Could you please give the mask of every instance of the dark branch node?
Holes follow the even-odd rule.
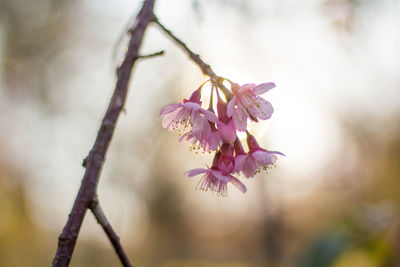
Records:
[[[85,158],[84,158],[82,162],[82,166],[86,168],[88,161],[88,157],[87,157]]]

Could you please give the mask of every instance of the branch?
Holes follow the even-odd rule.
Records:
[[[117,254],[121,262],[124,267],[133,267],[126,254],[120,242],[120,238],[119,237],[115,232],[111,225],[107,219],[101,207],[97,198],[97,196],[93,201],[90,207],[91,210],[97,221],[102,227],[113,246],[115,251]]]
[[[165,51],[163,50],[162,50],[161,51],[154,53],[146,55],[142,55],[138,56],[138,59],[143,59],[150,58],[158,56],[160,56],[164,55]]]
[[[161,24],[157,18],[156,17],[155,22],[162,30],[180,46],[187,54],[199,67],[205,75],[209,76],[213,83],[217,85],[222,91],[226,97],[228,102],[233,96],[232,93],[221,83],[222,79],[217,75],[215,73],[210,66],[203,61],[198,54],[196,54],[190,50],[186,44],[177,37],[168,29],[162,24]]]
[[[86,212],[96,195],[96,190],[100,174],[105,157],[108,148],[114,132],[116,123],[120,113],[123,108],[127,94],[128,85],[132,69],[138,57],[138,51],[142,42],[145,31],[149,23],[154,20],[153,8],[155,0],[145,0],[133,26],[130,31],[131,37],[125,59],[117,71],[117,83],[111,100],[99,130],[93,147],[85,160],[86,170],[79,191],[65,227],[59,237],[57,251],[53,263],[53,267],[63,267],[69,265],[80,229]]]

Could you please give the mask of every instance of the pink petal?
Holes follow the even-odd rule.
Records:
[[[190,132],[186,133],[182,136],[180,137],[178,141],[180,142],[178,143],[182,143],[183,141],[187,141],[192,143],[194,145],[196,143],[197,139],[195,139],[195,137],[191,134],[193,133]],[[189,140],[194,139],[191,141]]]
[[[278,158],[277,157],[276,155],[272,154],[271,157],[271,162],[274,163],[276,162]]]
[[[206,139],[210,136],[211,132],[211,128],[208,121],[205,117],[200,115],[199,112],[195,111],[192,110],[191,118],[192,130],[192,135],[196,137],[198,139]]]
[[[213,170],[211,171],[213,176],[214,176],[220,181],[224,183],[228,183],[231,179],[231,177],[229,176],[225,176],[220,172],[222,171]]]
[[[239,94],[245,93],[251,90],[257,85],[255,84],[244,84],[246,85],[242,85],[238,91]]]
[[[177,116],[179,116],[179,111],[174,111],[174,112],[166,114],[164,116],[162,120],[162,124],[163,128],[167,128],[168,130],[172,130],[172,129],[171,125],[172,127],[175,121],[176,123]]]
[[[208,139],[211,133],[211,128],[209,123],[207,119],[203,117],[202,116],[200,121],[201,133],[201,138],[204,139]]]
[[[230,177],[232,178],[231,183],[243,193],[246,193],[247,189],[245,185],[236,178],[232,176]]]
[[[168,129],[169,130],[173,130],[174,126],[176,126],[182,122],[182,120],[187,119],[190,113],[189,111],[182,106],[183,107],[180,107],[171,113],[165,114],[162,122],[163,127]]]
[[[242,171],[244,175],[248,178],[253,177],[255,174],[257,169],[257,165],[253,157],[249,156],[246,159],[245,163],[243,164]]]
[[[192,109],[191,111],[190,109],[190,122],[193,128],[195,128],[195,126],[199,124],[199,116],[200,118],[199,112],[196,111]],[[187,110],[189,110],[188,108]]]
[[[212,132],[209,138],[208,142],[209,146],[209,150],[211,150],[213,151],[217,149],[221,141],[220,137],[218,133],[219,132]]]
[[[193,169],[185,172],[185,175],[190,178],[191,177],[198,175],[202,173],[204,173],[208,171],[210,169],[196,168],[198,169]]]
[[[180,103],[174,103],[176,104],[171,104],[166,106],[161,109],[160,116],[170,113],[174,111],[183,105]]]
[[[229,122],[226,126],[226,124],[222,122],[218,123],[218,132],[220,135],[223,142],[227,143],[231,143],[235,141],[236,137],[236,130],[233,124],[233,120],[229,120]]]
[[[286,155],[281,152],[277,151],[267,151],[268,153],[273,154],[278,154],[279,155],[287,157],[286,156]]]
[[[241,102],[252,116],[256,118],[261,118],[259,119],[265,120],[270,118],[273,112],[273,108],[271,104],[267,101],[261,97],[250,94],[246,94],[241,97]]]
[[[239,155],[235,157],[235,169],[234,167],[235,172],[240,172],[242,169],[244,163],[246,159],[247,155]]]
[[[182,105],[187,109],[190,109],[196,111],[200,110],[201,109],[202,109],[200,105],[198,103],[192,102],[187,102]]]
[[[213,112],[206,110],[203,109],[199,111],[204,114],[204,115],[207,119],[208,120],[214,123],[217,123],[218,121],[218,119],[214,112]]]
[[[262,165],[268,165],[273,163],[271,159],[271,155],[268,153],[264,151],[260,150],[253,152],[252,155],[256,161],[262,163]]]
[[[257,102],[259,105],[260,106],[258,110],[259,110],[257,117],[263,120],[269,119],[272,115],[274,110],[273,109],[272,105],[267,101],[260,97],[258,97],[257,100]]]
[[[232,116],[234,112],[237,98],[235,95],[229,102],[227,106],[227,112],[226,110],[228,117],[232,117]]]
[[[245,131],[247,127],[247,112],[242,108],[240,107],[236,109],[232,117],[235,128],[239,131]]]
[[[271,89],[272,89],[277,86],[272,82],[267,82],[269,83],[264,83],[257,85],[254,89],[253,87],[252,92],[256,95],[260,95],[265,93]]]

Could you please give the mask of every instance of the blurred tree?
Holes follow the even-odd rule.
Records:
[[[3,80],[6,86],[2,88],[8,93],[13,96],[24,95],[27,99],[38,101],[45,106],[50,104],[48,96],[50,90],[46,72],[52,59],[64,48],[69,23],[66,19],[65,14],[72,2],[63,0],[42,0],[33,2],[28,0],[0,0],[0,30],[3,34],[0,38],[0,42],[4,42],[2,54],[2,64],[1,68],[2,72]]]

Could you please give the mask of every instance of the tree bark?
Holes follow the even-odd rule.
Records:
[[[67,222],[61,234],[58,239],[58,245],[56,254],[53,263],[54,267],[68,266],[70,262],[83,220],[86,212],[91,206],[96,197],[96,190],[106,153],[114,132],[117,120],[123,108],[127,94],[129,81],[132,69],[136,61],[139,57],[139,49],[143,39],[145,31],[149,23],[154,20],[153,8],[155,0],[145,0],[141,9],[137,16],[134,24],[130,30],[131,37],[125,59],[117,71],[117,81],[113,95],[99,130],[93,147],[84,161],[84,165],[86,169],[79,191]]]

